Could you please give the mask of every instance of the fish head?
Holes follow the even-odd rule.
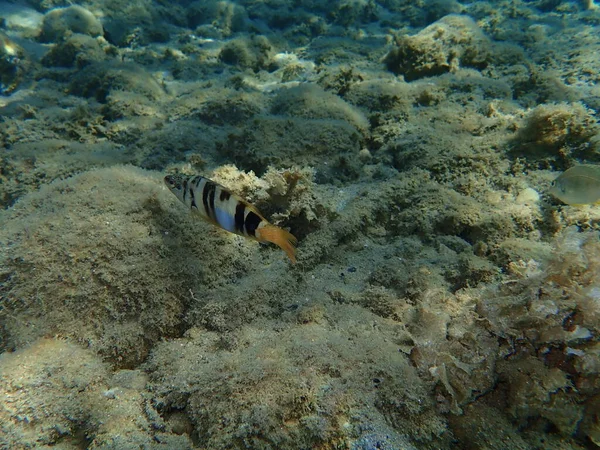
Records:
[[[177,174],[169,175],[164,177],[164,183],[175,196],[182,201],[183,201],[184,186],[183,182],[185,178],[183,175]]]
[[[562,202],[566,204],[572,204],[579,203],[576,198],[577,196],[577,192],[573,192],[573,188],[572,183],[569,179],[561,175],[551,183],[551,186],[547,192]]]
[[[567,187],[560,177],[556,178],[553,182],[552,180],[551,186],[548,191],[550,194],[560,199],[563,196],[567,194]]]

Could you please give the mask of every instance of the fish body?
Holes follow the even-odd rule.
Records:
[[[268,222],[257,209],[219,184],[207,178],[200,176],[186,176],[178,174],[165,176],[164,181],[171,192],[182,202],[203,219],[232,233],[262,242],[270,242],[276,244],[284,251],[293,263],[297,262],[295,256],[297,239],[289,232]]]
[[[567,170],[554,180],[548,192],[564,203],[570,205],[576,205],[595,204],[600,203],[600,166],[592,165],[578,165]]]

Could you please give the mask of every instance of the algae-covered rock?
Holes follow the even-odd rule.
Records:
[[[597,137],[600,133],[600,127],[597,122],[594,112],[578,102],[573,103],[543,104],[536,107],[527,114],[524,125],[518,132],[511,143],[511,153],[515,156],[522,157],[529,161],[565,168],[582,159],[587,159],[595,162],[599,160],[597,153],[600,147]]]
[[[310,165],[319,167],[318,178],[347,180],[358,178],[360,164],[359,154],[364,136],[368,131],[368,121],[359,110],[339,97],[317,86],[303,85],[279,91],[273,100],[270,115],[259,115],[249,120],[240,130],[227,136],[227,141],[217,145],[222,154],[229,155],[242,167],[262,174],[269,165],[287,167],[295,165]]]
[[[491,62],[492,54],[490,41],[479,28],[473,20],[466,16],[450,15],[441,19],[413,36],[397,36],[395,46],[385,58],[388,69],[395,73],[403,76],[409,82],[420,78],[434,76],[456,70],[460,67],[472,67],[478,69],[484,68]]]
[[[0,161],[0,208],[6,208],[12,205],[21,197],[27,193],[37,190],[41,185],[46,184],[58,178],[65,178],[88,168],[91,164],[98,168],[113,165],[117,162],[126,163],[127,159],[121,150],[113,144],[107,141],[90,144],[85,144],[73,141],[48,137],[43,143],[19,142],[12,145],[11,152]],[[82,128],[88,130],[95,125],[91,114],[76,108],[73,112],[65,114],[64,118],[56,117],[57,121],[61,121],[69,133],[83,137],[87,134],[81,132]],[[86,125],[78,123],[82,118]],[[11,125],[9,131],[14,129]]]
[[[34,67],[16,76],[15,94],[0,98],[0,247],[0,387],[0,448],[45,447],[85,448],[330,449],[574,449],[599,442],[600,350],[600,248],[597,232],[600,208],[559,206],[547,194],[555,169],[599,161],[597,11],[581,11],[575,2],[471,2],[451,0],[228,1],[101,0],[70,7],[68,0],[29,0],[40,10],[65,7],[47,14],[44,24],[27,22],[17,2],[0,1],[0,27],[25,49]],[[197,219],[162,186],[164,172],[207,175],[259,208],[267,218],[299,237],[297,265],[289,265],[279,250],[227,233]],[[162,173],[113,166],[127,160]],[[18,91],[28,76],[36,82]]]
[[[426,398],[426,388],[404,354],[398,352],[395,343],[369,330],[373,319],[371,315],[352,306],[317,307],[309,316],[301,312],[293,322],[282,322],[276,331],[251,324],[239,326],[227,336],[199,327],[191,328],[184,338],[162,343],[155,348],[145,367],[151,373],[150,382],[153,392],[153,401],[161,404],[166,415],[184,410],[190,419],[195,433],[203,437],[208,448],[223,448],[235,441],[234,447],[295,449],[327,446],[333,442],[343,443],[370,433],[384,423],[393,423],[390,440],[401,440],[397,435],[432,441],[434,435],[443,441],[449,438],[443,420],[431,420],[432,405]],[[253,295],[255,289],[250,281],[245,287],[247,294]],[[378,326],[391,332],[390,326],[382,321],[377,321]],[[280,292],[284,295],[291,290],[289,284]],[[275,286],[270,279],[267,289]]]
[[[528,450],[532,447],[518,434],[517,430],[503,414],[498,409],[481,404],[475,404],[465,408],[464,415],[456,415],[449,418],[450,425],[453,432],[459,440],[461,444],[461,448],[468,450],[485,449],[508,450]],[[472,438],[477,435],[476,439]]]
[[[183,27],[187,27],[187,2],[158,2],[151,0],[138,0],[130,2],[125,2],[118,0],[108,0],[102,3],[103,7],[102,22],[107,40],[113,45],[125,48],[145,50],[149,44],[154,42],[167,43],[175,33],[180,33]]]
[[[237,133],[228,135],[226,141],[216,145],[221,154],[230,156],[239,165],[247,170],[253,170],[260,174],[264,173],[269,165],[276,166],[309,165],[320,166],[318,176],[326,179],[343,178],[341,163],[357,161],[360,148],[360,134],[353,126],[341,120],[325,119],[297,119],[292,120],[279,116],[259,116]]]
[[[108,58],[107,54],[98,39],[92,37],[87,35],[77,33],[70,36],[58,43],[43,57],[42,62],[45,66],[74,67],[81,68],[95,62],[102,61]]]
[[[45,16],[43,21],[41,33],[39,38],[43,42],[57,42],[65,37],[70,33],[78,33],[88,35],[94,37],[102,36],[103,32],[103,27],[99,20],[95,17],[93,13],[79,5],[73,5],[68,7],[55,9],[48,12]]]
[[[243,5],[215,0],[192,1],[186,8],[186,13],[188,25],[202,35],[209,33],[211,29],[218,30],[222,36],[228,36],[234,33],[243,31],[247,29],[249,25],[249,21],[247,13]]]
[[[259,36],[250,39],[246,38],[239,38],[229,41],[220,51],[219,57],[224,63],[238,67],[242,69],[251,69],[255,71],[268,68],[271,63],[271,59],[274,54],[273,47],[267,38],[263,36]]]
[[[498,369],[500,380],[509,384],[507,400],[509,414],[520,426],[531,420],[547,421],[557,428],[558,432],[566,437],[574,434],[578,424],[584,417],[584,406],[573,401],[573,395],[569,393],[573,387],[564,370],[557,368],[549,368],[539,359],[526,357],[520,360],[515,360],[508,364],[500,361]]]
[[[154,409],[145,402],[142,394],[145,383],[145,376],[137,371],[121,371],[111,377],[109,367],[91,350],[64,339],[40,339],[20,351],[0,355],[0,394],[5,401],[0,409],[0,448],[32,448],[47,447],[76,448],[84,446],[88,448],[158,448],[157,439],[169,448],[186,449],[192,448],[188,437],[164,432],[164,424]],[[163,428],[155,437],[147,430]]]
[[[123,91],[138,94],[150,100],[156,100],[160,98],[164,95],[164,90],[152,75],[134,63],[97,63],[87,66],[75,75],[70,85],[71,92],[76,95],[87,97],[94,97],[101,102],[106,102],[108,96],[113,92],[117,93]]]
[[[1,279],[3,350],[19,348],[37,337],[52,334],[72,336],[87,344],[116,366],[132,367],[144,359],[153,341],[167,335],[178,335],[189,295],[189,288],[196,282],[209,283],[214,276],[211,267],[223,258],[229,258],[227,251],[213,252],[215,241],[196,231],[186,210],[176,205],[163,187],[161,178],[128,166],[86,172],[67,180],[56,181],[20,199],[18,203],[1,215],[0,240],[5,251],[0,255]],[[210,258],[200,265],[193,253],[197,251]],[[225,267],[217,272],[221,275],[234,267]]]
[[[75,444],[79,438],[80,424],[86,422],[90,428],[98,425],[96,416],[109,402],[99,394],[109,376],[109,368],[91,351],[66,340],[54,339],[42,339],[25,348],[13,353],[5,353],[0,356],[1,375],[0,380],[0,394],[5,400],[0,411],[0,448],[22,448],[28,444],[33,446],[41,444],[52,445],[63,439]]]
[[[283,89],[279,91],[273,101],[271,112],[276,115],[295,117],[310,119],[330,119],[344,121],[351,125],[363,133],[366,133],[369,127],[369,123],[362,111],[345,101],[337,95],[325,91],[317,85],[309,84],[304,84],[287,89]]]
[[[488,320],[490,330],[501,338],[500,352],[511,356],[499,362],[496,369],[501,385],[503,400],[513,421],[520,427],[536,422],[540,426],[554,428],[561,437],[568,438],[576,433],[580,423],[586,423],[585,432],[593,439],[596,416],[593,410],[600,387],[597,381],[600,368],[594,338],[598,333],[598,276],[600,269],[598,234],[594,232],[580,233],[573,226],[558,235],[552,252],[539,253],[542,260],[539,264],[532,261],[518,273],[518,278],[497,286],[483,288],[478,301],[478,314]]]
[[[38,11],[42,11],[43,12],[51,10],[56,8],[67,7],[73,4],[68,0],[28,0],[28,4],[30,5]]]

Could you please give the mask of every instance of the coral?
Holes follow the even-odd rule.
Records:
[[[253,171],[245,172],[240,170],[234,165],[224,165],[216,169],[209,177],[215,181],[225,186],[230,190],[253,204],[268,199],[267,189],[269,185],[266,181],[256,176]]]
[[[225,165],[214,170],[210,178],[218,182],[256,206],[265,214],[275,216],[274,223],[280,223],[281,221],[292,220],[298,225],[301,220],[309,223],[318,221],[324,208],[315,197],[314,169],[294,167],[289,169],[276,169],[270,166],[260,179],[251,171],[247,173],[239,170],[235,165]]]

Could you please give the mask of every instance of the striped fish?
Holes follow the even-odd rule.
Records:
[[[201,176],[188,177],[180,174],[165,176],[164,182],[172,193],[195,213],[205,220],[230,232],[262,242],[270,242],[276,244],[285,252],[292,262],[296,262],[295,256],[297,239],[287,231],[269,223],[256,208],[230,192],[225,188],[211,180]]]

